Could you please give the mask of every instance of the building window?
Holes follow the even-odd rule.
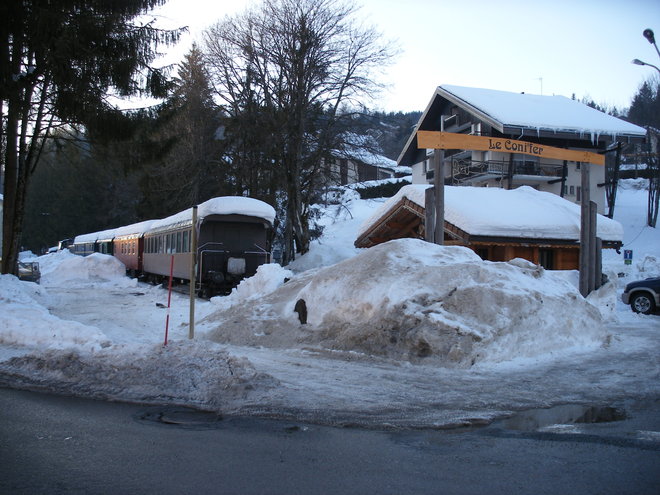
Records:
[[[539,264],[545,269],[550,270],[554,270],[554,251],[551,249],[545,249],[541,248],[543,249],[539,249]]]
[[[576,200],[579,204],[581,201],[581,186],[578,186],[577,189],[577,193]]]

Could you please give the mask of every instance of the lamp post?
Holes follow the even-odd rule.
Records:
[[[647,63],[638,59],[634,59],[631,63],[636,64],[634,65],[648,66],[655,68],[660,74],[660,68],[652,64]]]
[[[648,28],[643,31],[643,36],[654,46],[660,58],[660,51],[656,43],[653,30]],[[652,64],[650,64],[638,59],[634,59],[631,63],[638,65],[645,66],[649,66],[655,68],[660,74],[660,68]]]
[[[643,35],[649,42],[651,44],[654,46],[659,57],[660,57],[660,51],[655,41],[654,34],[654,32],[649,28],[648,28],[643,31]]]

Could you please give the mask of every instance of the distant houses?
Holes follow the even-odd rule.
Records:
[[[346,136],[341,147],[332,151],[332,159],[326,162],[325,172],[327,180],[327,185],[336,186],[353,184],[370,181],[388,179],[406,176],[410,176],[412,169],[407,166],[399,166],[395,161],[380,154],[377,145],[369,136],[351,134]]]
[[[646,133],[645,129],[601,112],[581,103],[562,96],[543,96],[447,85],[437,88],[398,159],[398,166],[411,166],[413,184],[432,184],[435,171],[425,149],[418,149],[416,130],[437,131],[512,139],[561,148],[603,153],[616,142],[630,144],[643,143]],[[575,162],[535,157],[504,150],[480,151],[455,149],[445,151],[445,163],[442,171],[445,185],[491,187],[511,189],[526,185],[538,190],[553,193],[579,205],[582,195],[580,177],[580,166],[590,166],[590,198],[597,203],[600,214],[606,211],[606,175],[604,166],[580,164]]]

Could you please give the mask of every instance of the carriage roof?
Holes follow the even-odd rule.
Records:
[[[252,198],[236,196],[226,196],[213,198],[198,205],[198,221],[202,222],[204,218],[213,215],[232,215],[234,214],[260,218],[272,225],[275,217],[275,211],[273,207],[262,201]],[[161,230],[178,226],[190,225],[192,222],[192,207],[186,210],[160,220],[153,221],[149,229],[150,231]]]

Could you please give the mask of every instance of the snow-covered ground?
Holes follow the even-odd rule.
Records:
[[[83,258],[64,252],[39,257],[43,276],[41,286],[0,275],[0,385],[115,400],[185,404],[226,413],[268,415],[335,424],[441,426],[487,421],[515,410],[565,403],[604,404],[632,398],[660,397],[660,316],[637,316],[618,300],[624,284],[634,279],[660,274],[660,231],[645,226],[647,193],[641,181],[622,181],[615,216],[624,226],[624,249],[633,249],[633,265],[624,265],[623,254],[606,253],[603,264],[612,281],[585,301],[576,290],[576,272],[549,272],[521,260],[504,263],[485,262],[465,248],[435,246],[412,240],[400,240],[363,251],[352,247],[358,230],[385,200],[352,200],[323,208],[324,233],[308,253],[286,268],[267,264],[229,296],[196,303],[196,338],[188,340],[189,303],[184,294],[172,294],[167,346],[164,342],[168,291],[125,278],[122,265],[113,258],[99,254]],[[308,321],[303,325],[294,309],[304,299]]]

